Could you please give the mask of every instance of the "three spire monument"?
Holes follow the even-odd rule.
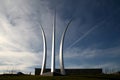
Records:
[[[64,66],[63,53],[63,48],[65,35],[68,28],[73,19],[71,19],[68,23],[65,29],[62,34],[62,36],[60,42],[59,56],[60,66],[60,73],[61,75],[65,75],[66,74],[65,71]],[[51,72],[49,73],[54,74],[55,72],[55,38],[56,24],[56,10],[55,13],[53,23],[53,27],[52,40],[52,50],[51,63]],[[42,28],[40,28],[42,33],[43,43],[43,59],[42,64],[41,71],[40,75],[44,75],[44,73],[46,66],[47,50],[47,47],[46,36],[43,28],[41,24],[40,27]]]

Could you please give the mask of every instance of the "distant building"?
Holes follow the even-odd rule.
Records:
[[[120,75],[120,71],[116,72],[113,74],[117,74]]]
[[[102,69],[100,68],[94,68],[92,69],[65,69],[66,73],[66,75],[81,75],[94,74],[102,74]],[[40,75],[41,68],[40,70],[40,68],[35,68],[35,75]],[[55,71],[59,73],[60,73],[60,69],[56,69]],[[46,72],[50,72],[50,69],[46,69],[45,72],[46,74]]]

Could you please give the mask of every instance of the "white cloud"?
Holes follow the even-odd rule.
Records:
[[[119,63],[118,59],[117,59],[119,55],[120,57],[120,46],[111,48],[103,49],[92,48],[92,45],[91,48],[83,49],[77,48],[73,48],[65,51],[64,56],[66,68],[102,68],[104,73],[108,72],[109,73],[115,72],[119,70],[120,70],[119,65],[120,67]],[[118,62],[115,61],[117,60]]]
[[[51,10],[49,8],[48,10],[48,5],[47,1],[42,1],[38,0],[34,1],[24,0],[11,0],[13,1],[7,0],[2,0],[0,4],[0,56],[1,62],[0,67],[3,71],[4,70],[9,66],[13,65],[14,66],[18,69],[24,70],[25,71],[29,70],[29,67],[36,67],[41,66],[42,56],[42,48],[43,46],[41,32],[39,23],[42,23],[43,26],[47,36],[48,48],[48,55],[50,58],[50,52],[51,46],[49,49],[49,47],[51,43],[50,41],[51,41],[52,23],[53,15]]]
[[[65,58],[73,58],[77,57],[86,58],[91,58],[98,57],[106,55],[108,55],[108,57],[111,56],[111,57],[115,57],[120,55],[119,52],[120,54],[120,46],[111,48],[103,49],[92,48],[92,46],[89,48],[82,49],[78,48],[74,48],[66,50],[64,54],[65,56]]]
[[[45,1],[39,0],[30,1],[28,0],[11,0],[13,1],[7,0],[2,0],[0,4],[0,50],[1,54],[0,55],[4,57],[15,55],[13,56],[17,58],[8,58],[3,59],[3,62],[9,64],[21,63],[21,64],[18,65],[23,67],[21,68],[28,66],[26,67],[32,66],[32,64],[36,64],[36,62],[31,64],[27,64],[28,62],[29,58],[25,58],[26,62],[24,60],[22,64],[21,62],[21,58],[24,57],[22,58],[26,57],[24,56],[18,57],[20,56],[16,54],[28,55],[28,53],[32,55],[33,54],[35,53],[35,55],[38,54],[42,55],[42,53],[40,53],[42,50],[43,45],[42,40],[41,31],[39,27],[40,27],[40,23],[42,24],[46,34],[47,40],[48,55],[47,62],[47,67],[50,67],[51,50],[51,46],[52,30],[53,23],[54,9],[51,9],[50,6],[52,5],[50,1],[46,0]],[[63,23],[62,18],[59,17],[59,13],[57,13],[56,35],[56,41],[57,45],[59,44],[59,40],[64,28],[66,27],[66,22],[64,22]],[[56,50],[59,47],[59,46],[56,46]],[[3,56],[2,53],[7,53]],[[19,58],[17,61],[14,59]],[[1,65],[5,67],[7,65]],[[5,62],[8,60],[10,62]],[[48,62],[49,60],[50,62]],[[8,54],[10,55],[7,55]]]
[[[10,71],[11,70],[14,68],[15,70],[28,71],[33,72],[34,68],[31,70],[30,71],[29,67],[36,66],[40,66],[42,61],[42,57],[41,53],[37,54],[36,53],[24,52],[19,52],[7,51],[3,51],[1,52],[0,50],[0,63],[1,61],[0,66],[0,70],[4,70],[2,71],[7,70],[8,70],[8,67]]]

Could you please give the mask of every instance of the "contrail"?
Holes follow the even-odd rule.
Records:
[[[72,44],[66,49],[68,49],[72,47],[77,43],[83,39],[88,35],[94,30],[98,28],[98,27],[106,22],[108,21],[106,20],[110,20],[108,19],[112,18],[112,16],[116,14],[120,9],[117,9],[116,11],[105,19],[100,22],[99,23],[95,25],[84,34],[82,35],[84,36],[82,36],[78,39]]]
[[[83,39],[94,30],[98,27],[99,27],[99,25],[107,21],[104,21],[106,20],[103,21],[97,25],[94,26],[90,29],[84,34],[82,35],[84,36],[82,36],[71,45],[67,48],[70,48]]]

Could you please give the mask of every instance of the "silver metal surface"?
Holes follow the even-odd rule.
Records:
[[[55,13],[53,24],[53,28],[52,41],[52,51],[51,64],[51,72],[54,72],[55,70],[55,33],[56,21],[56,10]]]
[[[60,65],[60,70],[62,75],[63,75],[67,74],[65,72],[64,66],[63,53],[63,48],[65,35],[68,28],[73,19],[71,19],[67,25],[62,35],[60,45],[59,53]]]
[[[46,67],[46,61],[47,53],[47,49],[46,38],[44,30],[41,24],[41,29],[43,41],[43,58],[41,71],[40,75],[42,75]]]

